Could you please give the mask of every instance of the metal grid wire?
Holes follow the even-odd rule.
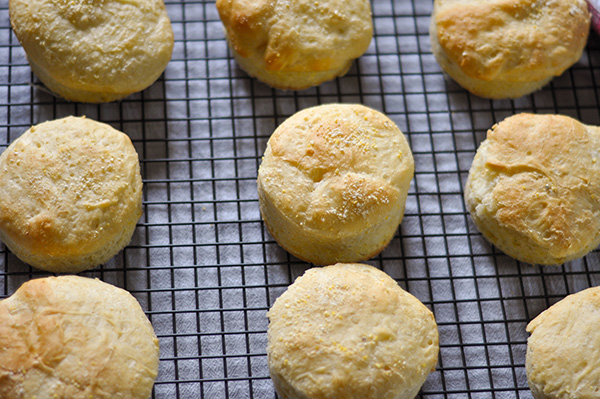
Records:
[[[494,123],[518,112],[557,113],[572,116],[588,124],[600,125],[600,40],[594,33],[580,62],[541,91],[514,101],[490,101],[473,96],[443,76],[430,51],[428,32],[432,0],[372,0],[375,31],[371,45],[346,76],[312,89],[296,92],[275,91],[240,72],[228,50],[213,0],[166,0],[176,38],[174,55],[163,76],[151,87],[120,102],[98,105],[70,103],[47,94],[29,68],[23,51],[10,29],[7,0],[0,0],[0,152],[32,124],[69,115],[84,115],[113,125],[128,134],[139,152],[144,182],[144,212],[130,245],[111,261],[82,275],[95,277],[127,289],[138,299],[154,326],[161,345],[159,372],[153,398],[276,398],[266,362],[266,311],[295,278],[311,266],[284,252],[267,233],[259,215],[255,180],[260,160],[270,134],[286,117],[308,106],[330,102],[361,103],[386,113],[407,134],[417,166],[402,224],[388,249],[368,262],[387,272],[434,311],[439,326],[441,350],[437,370],[430,375],[419,396],[423,398],[530,398],[524,367],[528,321],[566,295],[600,283],[600,255],[596,250],[584,258],[558,267],[535,267],[517,262],[490,246],[471,223],[463,201],[463,186],[477,146]],[[12,294],[24,281],[48,275],[21,262],[0,244],[0,299]]]

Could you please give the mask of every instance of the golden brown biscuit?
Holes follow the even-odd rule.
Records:
[[[56,94],[72,101],[97,103],[118,100],[148,87],[161,75],[171,57],[174,41],[171,24],[162,0],[130,0],[126,1],[110,0],[9,0],[10,23],[26,53],[32,70],[45,85]]]
[[[360,56],[368,49],[373,33],[370,4],[369,0],[325,0],[315,1],[301,0],[293,1],[271,0],[217,0],[216,5],[225,29],[228,42],[235,58],[242,69],[252,76],[275,88],[282,89],[298,90],[307,88],[345,74],[351,66],[352,61]]]
[[[270,373],[278,394],[283,399],[311,399],[344,398],[378,399],[382,398],[413,399],[436,364],[439,350],[437,326],[433,314],[416,298],[399,287],[395,281],[382,271],[364,264],[337,264],[332,266],[310,269],[293,283],[276,301],[268,313],[269,320],[267,353]]]
[[[481,143],[471,167],[465,189],[465,200],[473,220],[486,239],[509,255],[521,261],[537,264],[558,264],[583,256],[600,244],[600,128],[584,125],[567,116],[519,114],[504,120],[488,131],[486,140]]]
[[[142,211],[142,184],[138,156],[128,136],[108,125],[85,118],[69,117],[34,126],[13,142],[0,156],[0,217],[0,238],[18,258],[35,267],[52,272],[78,272],[103,263],[120,251],[130,240]]]
[[[258,174],[258,191],[261,214],[270,232],[283,248],[301,259],[320,265],[365,260],[377,254],[389,243],[402,220],[408,191],[414,170],[414,162],[410,148],[402,132],[388,117],[377,111],[361,105],[329,104],[306,109],[291,116],[278,127],[269,140]]]
[[[530,93],[539,89],[579,60],[586,44],[590,26],[590,16],[586,0],[435,0],[430,27],[430,37],[433,54],[444,71],[464,88],[477,95],[489,98],[516,98]]]
[[[150,323],[136,299],[126,291],[94,279],[76,276],[39,278],[25,283],[10,297],[0,302],[0,399],[23,399],[35,398],[42,399],[61,398],[80,399],[99,398],[146,399],[150,396],[158,370],[159,351],[158,340]]]
[[[566,297],[543,312],[528,324],[527,329],[531,334],[527,342],[526,367],[529,386],[535,399],[571,399],[596,398],[600,397],[600,332],[600,287],[594,287]]]

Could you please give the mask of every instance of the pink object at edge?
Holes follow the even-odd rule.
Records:
[[[589,8],[592,15],[592,26],[595,31],[600,34],[600,0],[587,0],[588,2]]]

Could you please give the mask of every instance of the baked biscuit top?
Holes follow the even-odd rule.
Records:
[[[505,80],[518,81],[537,80],[542,69],[545,76],[558,76],[572,65],[573,53],[577,60],[586,44],[590,25],[590,14],[585,0],[436,0],[434,15],[438,41],[446,55],[459,66],[466,75],[483,80],[492,80],[501,75]]]
[[[254,54],[263,54],[266,70],[295,72],[310,71],[326,71],[340,68],[351,59],[357,58],[365,52],[372,38],[372,25],[370,3],[366,0],[330,0],[308,1],[272,0],[217,0],[216,4],[225,27],[229,41],[236,52],[243,57],[248,57]]]
[[[261,182],[266,192],[278,194],[271,197],[283,214],[295,216],[306,228],[323,229],[335,229],[340,233],[358,228],[364,228],[365,221],[374,221],[398,207],[399,198],[407,192],[414,169],[413,157],[405,137],[397,126],[383,114],[360,105],[331,104],[327,106],[309,108],[294,115],[278,127],[270,139],[259,174]]]

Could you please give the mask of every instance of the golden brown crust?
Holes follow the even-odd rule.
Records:
[[[124,247],[130,240],[142,211],[142,185],[138,156],[128,136],[105,124],[85,118],[68,117],[34,126],[11,144],[0,156],[0,189],[5,195],[0,196],[0,239],[22,260],[36,267],[53,272],[76,272],[90,268],[106,261]]]
[[[600,337],[598,327],[600,323],[600,288],[594,287],[566,297],[543,312],[528,324],[527,329],[531,334],[528,340],[526,362],[528,383],[535,399],[570,399],[595,398],[599,397],[600,377]]]
[[[412,154],[404,135],[391,120],[381,113],[361,105],[329,104],[300,111],[281,124],[270,138],[258,175],[259,202],[262,216],[274,238],[288,251],[300,258],[316,264],[330,264],[340,261],[349,262],[363,260],[381,251],[393,236],[402,218],[406,199],[414,168]]]
[[[375,399],[384,398],[413,399],[436,363],[439,349],[437,327],[432,313],[416,298],[400,288],[392,278],[374,267],[361,264],[337,264],[333,266],[310,269],[293,283],[276,301],[268,313],[269,321],[267,354],[271,376],[279,395],[285,399],[308,398],[314,399],[337,398],[352,398]]]
[[[99,1],[81,0],[10,0],[9,9],[12,27],[27,55],[33,71],[50,90],[69,100],[85,102],[104,102],[117,100],[144,89],[152,84],[164,70],[171,57],[174,40],[170,21],[162,0],[130,0],[126,1],[106,0]]]
[[[430,34],[433,52],[443,69],[460,84],[477,95],[493,98],[519,97],[540,88],[552,78],[560,75],[580,58],[588,37],[590,22],[590,15],[585,0],[496,0],[483,2],[471,0],[436,0],[431,21]]]
[[[97,280],[75,276],[64,276],[36,279],[25,283],[10,297],[0,302],[0,390],[0,399],[57,398],[86,399],[97,398],[147,399],[150,395],[158,370],[158,341],[151,325],[137,301],[126,291]]]
[[[353,59],[357,58],[365,52],[372,38],[372,27],[370,3],[365,0],[344,1],[340,0],[311,1],[245,0],[218,0],[216,4],[226,32],[227,39],[236,59],[242,68],[251,75],[276,88],[298,90],[316,85],[346,73]]]
[[[582,124],[571,118],[558,115],[542,115],[520,114],[508,118],[492,128],[478,150],[471,168],[465,190],[465,199],[474,222],[488,240],[509,255],[525,262],[544,264],[558,264],[583,256],[600,244],[600,167],[596,149],[600,144],[600,129]]]

